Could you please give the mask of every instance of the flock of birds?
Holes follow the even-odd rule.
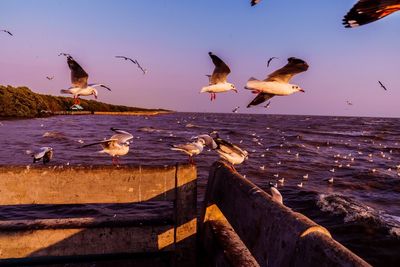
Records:
[[[289,83],[294,75],[307,71],[309,66],[304,60],[290,56],[286,65],[268,75],[263,81],[252,77],[247,82],[245,88],[257,96],[246,106],[248,107],[257,106],[269,100],[275,96],[287,96],[297,92],[304,92],[301,86]],[[219,137],[218,132],[196,136],[195,141],[184,144],[174,145],[170,149],[182,152],[188,155],[190,163],[194,163],[193,157],[201,153],[205,146],[216,152],[222,159],[230,163],[233,170],[235,164],[241,164],[248,156],[248,152],[233,144]],[[344,16],[343,23],[346,27],[350,28],[370,23],[380,19],[400,10],[400,0],[359,0],[348,13]],[[60,53],[59,56],[65,56],[71,73],[71,87],[60,91],[64,94],[71,94],[74,99],[74,106],[79,106],[79,97],[92,95],[97,99],[98,95],[97,86],[112,91],[109,87],[101,83],[88,83],[89,75],[70,54]],[[201,89],[200,93],[209,93],[211,102],[216,99],[216,94],[232,91],[237,92],[236,86],[226,80],[231,71],[227,64],[216,55],[209,51],[210,58],[215,66],[212,75],[207,75],[209,79],[209,84]],[[101,153],[111,154],[113,164],[119,164],[118,158],[127,154],[133,137],[129,132],[120,129],[110,128],[115,133],[110,138],[82,146],[81,148],[97,145],[102,147]],[[45,165],[53,158],[53,149],[49,147],[42,147],[39,151],[33,154],[33,163],[42,160]],[[271,194],[274,200],[282,203],[282,197],[277,189],[276,183],[270,183]],[[116,56],[116,58],[134,63],[144,74],[148,73],[137,60],[124,56]],[[251,7],[259,4],[262,0],[251,0]],[[278,57],[270,57],[266,63],[269,68],[271,62]],[[12,36],[14,35],[8,30],[2,29],[0,31]],[[384,90],[388,90],[381,81],[377,81]],[[47,76],[47,80],[53,80],[55,76]],[[240,107],[236,107],[231,111],[236,113]],[[354,104],[350,101],[345,101],[349,106]],[[265,108],[269,108],[270,102],[266,102]],[[327,181],[333,184],[333,177]],[[279,182],[285,182],[282,177]],[[297,186],[302,187],[302,182]],[[308,175],[302,178],[307,179]]]

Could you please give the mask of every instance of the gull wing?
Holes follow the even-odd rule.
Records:
[[[308,70],[309,66],[308,65],[304,60],[293,57],[289,57],[291,58],[288,58],[288,63],[283,67],[268,75],[268,77],[264,80],[267,81],[275,81],[280,82],[287,83],[291,80],[293,76],[297,74]]]
[[[248,108],[252,106],[258,105],[270,99],[274,96],[273,94],[265,93],[260,93],[247,105],[247,109]]]
[[[85,88],[86,88],[88,84],[87,85],[88,78],[88,74],[74,59],[70,56],[67,57],[67,62],[69,67],[71,71],[71,82],[74,87]]]
[[[343,23],[346,28],[351,28],[367,24],[376,21],[389,15],[395,12],[400,10],[400,0],[359,0],[343,18]]]
[[[209,56],[210,56],[215,66],[213,73],[210,78],[210,84],[214,84],[226,82],[228,74],[231,72],[229,67],[217,56],[215,55],[211,52],[209,52]]]

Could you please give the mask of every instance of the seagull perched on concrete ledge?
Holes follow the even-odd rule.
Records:
[[[66,94],[72,94],[74,98],[74,105],[80,104],[79,96],[86,96],[93,95],[97,99],[98,95],[98,91],[94,87],[102,87],[110,91],[112,90],[103,84],[99,83],[93,84],[88,84],[88,78],[89,76],[87,72],[75,61],[71,55],[63,53],[60,53],[60,55],[66,56],[68,65],[71,71],[71,81],[72,85],[69,89],[65,89],[61,90],[61,93]]]
[[[190,143],[185,144],[173,145],[171,148],[171,150],[180,151],[188,155],[189,157],[189,162],[190,164],[194,164],[193,156],[200,154],[203,150],[204,146],[205,146],[206,142],[203,138],[198,138],[197,141]]]
[[[40,150],[32,155],[33,159],[33,163],[35,163],[38,161],[43,160],[43,164],[49,163],[53,156],[53,148],[49,147],[41,147]]]
[[[268,186],[269,186],[270,193],[272,197],[272,200],[278,203],[283,204],[283,198],[281,194],[277,188],[277,184],[272,182],[269,182]]]
[[[257,94],[256,98],[251,101],[252,102],[248,104],[248,108],[255,105],[258,105],[266,101],[275,96],[285,96],[290,95],[296,92],[304,92],[304,90],[297,85],[289,83],[293,76],[297,74],[308,70],[309,66],[306,62],[298,58],[290,57],[287,64],[283,67],[270,74],[265,80],[258,80],[254,78],[250,78],[246,84],[245,89],[251,90],[253,93]]]
[[[129,151],[130,145],[133,138],[132,134],[129,133],[129,132],[114,128],[111,128],[111,130],[116,133],[108,139],[102,141],[89,144],[79,147],[83,148],[95,145],[100,145],[104,149],[98,152],[100,153],[104,153],[108,154],[112,156],[112,164],[119,164],[119,162],[118,157],[126,155]]]
[[[230,163],[231,165],[232,170],[236,171],[236,170],[233,165],[241,164],[244,160],[248,158],[248,152],[242,149],[238,146],[230,143],[229,142],[224,140],[219,137],[218,133],[214,132],[212,133],[216,135],[216,136],[217,137],[213,138],[216,144],[217,144],[217,148],[215,150],[220,156],[223,159]]]
[[[231,91],[231,90],[237,93],[237,91],[234,85],[230,83],[227,82],[227,77],[231,71],[229,67],[218,57],[211,52],[209,52],[209,56],[210,56],[215,66],[213,73],[209,78],[209,85],[205,87],[202,88],[200,92],[203,93],[205,92],[210,93],[211,97],[210,100],[212,101],[216,99],[216,93],[220,93],[224,92]]]

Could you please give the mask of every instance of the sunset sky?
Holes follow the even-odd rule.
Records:
[[[112,0],[0,0],[0,29],[9,29],[15,37],[0,32],[0,85],[27,86],[36,92],[59,95],[59,90],[70,86],[70,74],[65,57],[57,57],[60,52],[70,53],[90,75],[89,82],[102,82],[113,88],[112,92],[100,89],[99,101],[132,106],[173,109],[179,111],[210,112],[230,112],[234,106],[241,106],[240,112],[272,114],[346,115],[400,117],[400,12],[368,25],[354,29],[345,29],[341,23],[342,18],[354,4],[355,0],[310,0],[304,1],[282,0],[266,0],[251,8],[248,0],[175,0]],[[286,59],[292,56],[306,60],[310,66],[308,71],[295,77],[293,81],[305,89],[306,93],[273,98],[270,109],[266,110],[260,107],[244,108],[255,95],[242,88],[251,76],[264,79],[267,74],[286,64]],[[208,55],[210,50],[220,57],[230,66],[232,73],[228,78],[239,90],[239,94],[231,93],[218,94],[215,102],[210,102],[208,95],[199,93],[201,87],[208,84],[206,74],[212,73],[213,65]],[[149,72],[145,75],[133,64],[113,57],[117,55],[123,55],[137,59]],[[280,57],[267,68],[266,63],[271,56]],[[378,79],[388,87],[388,92],[379,87]],[[346,100],[353,102],[353,106],[346,106]],[[54,76],[54,80],[48,81],[45,76]]]

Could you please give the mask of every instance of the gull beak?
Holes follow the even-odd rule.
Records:
[[[305,93],[306,92],[302,89],[300,89],[299,92],[301,92]]]
[[[238,90],[235,88],[231,89],[236,93],[238,93]]]

